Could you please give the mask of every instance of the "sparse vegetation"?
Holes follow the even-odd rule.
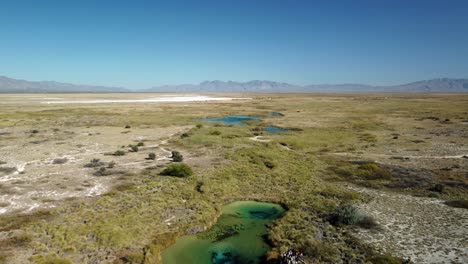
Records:
[[[123,156],[127,153],[126,152],[122,150],[118,150],[113,153],[111,154],[114,156]]]
[[[62,206],[44,216],[37,214],[22,218],[18,215],[0,217],[0,231],[28,230],[37,254],[36,261],[41,258],[68,258],[77,263],[85,262],[97,263],[108,257],[116,259],[151,263],[163,249],[182,233],[200,226],[209,226],[219,207],[228,201],[248,199],[282,203],[288,210],[285,216],[272,224],[268,238],[273,248],[269,254],[272,261],[288,248],[297,248],[305,252],[307,262],[338,263],[344,255],[349,262],[358,263],[384,261],[375,258],[375,252],[351,240],[348,235],[360,229],[354,227],[374,228],[377,222],[369,216],[355,216],[352,209],[338,209],[344,204],[355,204],[367,199],[363,196],[341,186],[343,181],[379,188],[393,188],[406,192],[406,187],[426,191],[421,197],[426,197],[439,178],[432,176],[417,178],[413,175],[425,175],[424,171],[409,172],[402,169],[408,164],[431,168],[430,160],[422,159],[386,159],[388,153],[400,157],[438,155],[429,151],[434,140],[424,139],[430,136],[441,142],[440,146],[449,141],[460,142],[460,117],[464,117],[464,99],[442,96],[414,100],[410,97],[387,95],[381,100],[375,95],[337,95],[320,97],[283,95],[267,100],[257,99],[241,104],[225,105],[219,108],[219,115],[240,111],[253,116],[264,116],[273,110],[281,110],[287,117],[275,119],[281,127],[298,127],[291,134],[270,135],[272,142],[266,143],[249,140],[253,132],[250,125],[242,127],[208,123],[186,132],[189,136],[172,137],[165,145],[191,155],[188,161],[195,176],[185,177],[174,170],[176,177],[158,177],[164,165],[154,163],[151,169],[141,171],[132,168],[133,177],[115,177],[116,188],[106,195],[84,200],[64,201]],[[77,128],[76,136],[80,135],[79,127],[111,126],[124,139],[112,142],[111,150],[132,139],[118,132],[127,122],[132,124],[132,133],[136,137],[142,128],[181,126],[175,132],[186,131],[212,108],[199,103],[182,107],[168,104],[154,109],[142,104],[130,111],[110,106],[97,109],[79,106],[66,106],[59,111],[43,108],[45,112],[7,109],[0,116],[2,124],[36,125],[42,131],[47,126],[54,125],[65,114],[75,116],[74,121],[63,125]],[[438,104],[437,114],[453,121],[436,128],[430,127],[431,120],[417,122],[422,129],[414,128],[415,118],[432,115],[430,105]],[[464,201],[466,194],[462,185],[447,185],[445,191],[437,194],[443,199]],[[453,160],[461,167],[436,175],[444,180],[458,183],[463,182],[464,163]],[[106,161],[90,170],[104,175],[117,172]],[[394,169],[379,163],[369,162],[353,163],[368,159],[397,164],[402,176],[394,173]],[[137,153],[124,158],[125,162],[140,162],[148,153]],[[87,191],[96,186],[91,180],[86,183],[81,181],[77,187]],[[332,226],[326,218],[335,213],[344,217]],[[10,144],[13,134],[0,138],[2,145]],[[163,221],[174,215],[176,219],[169,228]],[[410,141],[419,137],[427,142],[417,145]],[[126,145],[115,156],[126,155]],[[41,123],[34,122],[35,118],[47,116]],[[452,137],[448,140],[444,130],[451,130]],[[441,166],[438,159],[433,167],[440,168],[450,166]],[[394,132],[398,132],[398,141],[391,138]],[[211,131],[219,131],[220,135],[212,135]],[[84,150],[89,145],[83,144],[80,148]],[[34,138],[42,139],[42,132]],[[378,121],[387,116],[385,123]],[[258,123],[251,126],[263,126]]]
[[[93,158],[90,162],[84,165],[84,167],[91,168],[99,167],[105,165],[105,163],[101,161],[101,160],[97,158]]]

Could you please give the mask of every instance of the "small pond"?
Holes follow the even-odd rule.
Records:
[[[240,126],[246,125],[245,121],[257,121],[262,119],[260,117],[246,116],[225,116],[227,117],[219,118],[208,118],[202,119],[202,121],[207,122],[214,122],[223,123],[229,125],[242,125]]]
[[[232,264],[249,263],[253,264],[260,263],[267,252],[270,248],[264,241],[264,237],[268,232],[266,224],[281,217],[285,211],[280,205],[271,203],[250,201],[238,201],[227,205],[222,208],[221,215],[218,219],[216,224],[208,230],[197,234],[184,236],[176,240],[175,244],[163,251],[162,256],[163,264]]]
[[[265,128],[265,130],[266,132],[271,134],[284,133],[289,132],[289,130],[287,129],[282,128],[274,126],[269,126]]]

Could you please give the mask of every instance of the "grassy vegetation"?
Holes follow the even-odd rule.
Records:
[[[29,238],[26,243],[18,244],[2,241],[16,247],[36,250],[30,261],[38,263],[158,263],[158,254],[178,237],[195,229],[203,229],[212,225],[219,213],[221,206],[235,200],[256,200],[276,202],[285,206],[288,210],[285,216],[271,224],[268,239],[273,247],[267,256],[273,260],[288,248],[296,248],[305,252],[307,260],[325,263],[338,263],[343,257],[350,263],[404,263],[402,259],[378,255],[373,248],[356,240],[348,230],[348,224],[372,227],[376,223],[364,216],[354,217],[353,212],[347,216],[346,205],[361,202],[365,198],[330,179],[338,179],[373,187],[382,187],[394,181],[394,176],[385,168],[373,162],[356,163],[332,154],[343,152],[356,154],[392,144],[383,139],[403,140],[404,136],[393,139],[396,128],[393,123],[383,122],[382,117],[397,119],[410,118],[406,126],[413,126],[414,119],[429,115],[422,110],[428,107],[453,121],[463,117],[466,106],[460,101],[429,99],[425,101],[395,96],[389,100],[376,96],[351,97],[346,95],[337,97],[325,96],[320,100],[311,96],[304,99],[292,96],[272,96],[268,99],[262,95],[256,100],[244,103],[202,104],[189,104],[183,107],[177,104],[139,105],[59,106],[43,106],[40,110],[26,106],[20,110],[7,106],[0,115],[0,125],[49,126],[109,126],[132,129],[184,125],[194,126],[191,130],[183,133],[169,143],[172,149],[179,149],[184,153],[186,165],[174,162],[164,171],[157,166],[120,177],[128,184],[121,185],[105,195],[96,198],[71,201],[52,211],[38,211],[32,215],[0,217],[0,231],[22,230]],[[260,116],[265,120],[243,127],[208,123],[198,124],[200,118],[211,117],[214,105],[217,110],[216,116],[230,114]],[[272,142],[258,142],[248,139],[261,131],[253,129],[268,124],[297,129],[285,134],[266,135]],[[342,216],[339,224],[330,223],[329,216],[338,213]],[[268,112],[281,111],[285,117],[268,117]],[[427,143],[414,143],[412,138],[404,143],[407,148]],[[106,164],[90,161],[89,167],[99,168]],[[120,150],[113,155],[123,155],[127,152]],[[178,177],[159,177],[161,173]],[[73,122],[63,116],[74,116]],[[198,160],[203,160],[207,165],[199,165]],[[105,168],[99,173],[104,174],[109,170]],[[435,122],[430,119],[417,122]]]

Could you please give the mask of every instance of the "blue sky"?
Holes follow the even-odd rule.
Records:
[[[468,78],[468,1],[460,0],[433,1],[429,0],[342,0],[338,1],[288,0],[148,1],[64,0],[0,0],[0,75],[29,80],[52,80],[64,82],[143,88],[165,84],[197,83],[206,80],[223,80],[246,81],[255,79],[281,81],[299,84],[339,83],[396,84],[439,77]]]

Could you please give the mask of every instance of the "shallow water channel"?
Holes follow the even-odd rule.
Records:
[[[262,259],[269,249],[269,247],[265,242],[264,237],[268,231],[267,224],[272,221],[281,217],[285,211],[280,205],[271,203],[251,201],[237,201],[224,206],[218,219],[215,225],[208,230],[197,234],[184,236],[176,240],[176,243],[162,253],[163,264],[238,264],[260,263]]]

